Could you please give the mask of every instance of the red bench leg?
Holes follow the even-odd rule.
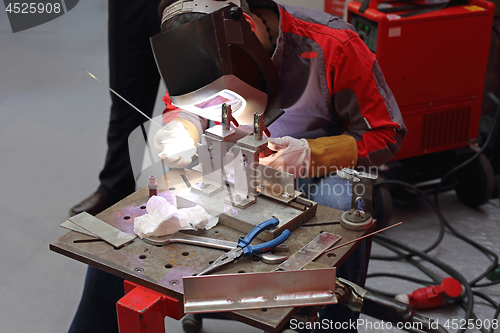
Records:
[[[117,303],[117,310],[119,329],[119,333],[161,333],[165,332],[164,319],[167,316],[179,320],[184,316],[182,302],[178,300],[152,290],[130,282],[126,280],[124,284],[125,290],[125,296],[120,299]]]

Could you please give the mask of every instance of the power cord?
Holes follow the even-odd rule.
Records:
[[[440,229],[438,237],[430,246],[423,250],[417,250],[379,234],[374,236],[374,241],[383,246],[396,253],[396,256],[371,256],[371,259],[386,260],[399,260],[404,259],[415,266],[434,281],[428,281],[398,274],[384,273],[378,273],[370,274],[366,277],[386,277],[397,278],[410,281],[424,285],[429,285],[441,282],[438,277],[428,269],[412,258],[416,256],[431,263],[445,272],[460,282],[465,287],[467,302],[461,301],[460,304],[466,312],[465,319],[467,323],[471,318],[477,326],[478,318],[473,312],[474,302],[474,295],[484,299],[497,309],[492,319],[497,319],[500,314],[500,305],[488,296],[476,291],[472,291],[472,288],[486,287],[499,284],[500,280],[495,281],[488,283],[479,284],[478,282],[498,268],[498,255],[492,251],[465,236],[452,227],[443,215],[439,206],[439,196],[441,188],[447,179],[456,172],[467,165],[472,162],[482,154],[491,140],[500,112],[500,104],[496,96],[490,93],[489,96],[497,106],[496,112],[492,127],[483,146],[471,157],[451,170],[442,177],[436,188],[433,202],[424,193],[414,185],[402,181],[392,180],[386,180],[377,183],[373,186],[379,186],[387,184],[393,184],[409,188],[423,198],[432,208],[438,216]],[[427,254],[429,252],[440,244],[444,235],[445,227],[449,229],[456,237],[464,241],[477,249],[486,255],[493,263],[486,271],[469,282],[458,272],[448,265]],[[394,295],[378,291],[377,292],[393,298]],[[479,328],[483,333],[489,332],[481,325]],[[458,333],[465,332],[466,329],[458,329]],[[490,332],[493,333],[495,329],[492,325]],[[397,249],[402,249],[405,253]]]

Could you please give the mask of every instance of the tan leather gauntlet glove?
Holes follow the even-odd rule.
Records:
[[[315,139],[307,139],[307,141],[311,150],[311,158],[308,176],[311,177],[321,177],[333,173],[345,167],[356,167],[358,156],[357,142],[352,136],[346,135],[338,135],[340,136],[322,137]]]

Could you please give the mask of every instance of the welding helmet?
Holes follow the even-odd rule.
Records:
[[[203,17],[152,37],[151,41],[158,68],[172,102],[175,106],[211,120],[221,121],[221,105],[225,103],[232,106],[233,116],[242,125],[252,125],[254,113],[264,113],[264,123],[268,126],[284,112],[279,109],[279,81],[276,69],[264,47],[253,32],[244,17],[238,0],[228,1],[200,0],[188,1],[180,0],[167,7],[164,12],[162,22],[182,13],[195,12],[208,14]]]

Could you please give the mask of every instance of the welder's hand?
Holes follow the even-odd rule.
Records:
[[[157,132],[154,137],[154,148],[156,153],[169,168],[184,168],[192,162],[192,157],[196,152],[196,146],[194,140],[192,139],[182,123],[178,121],[173,120]]]
[[[287,136],[279,138],[268,138],[268,146],[271,150],[276,151],[276,153],[260,159],[260,164],[262,164],[293,174],[295,178],[307,177],[309,173],[311,152],[308,142],[304,139],[297,139]]]

